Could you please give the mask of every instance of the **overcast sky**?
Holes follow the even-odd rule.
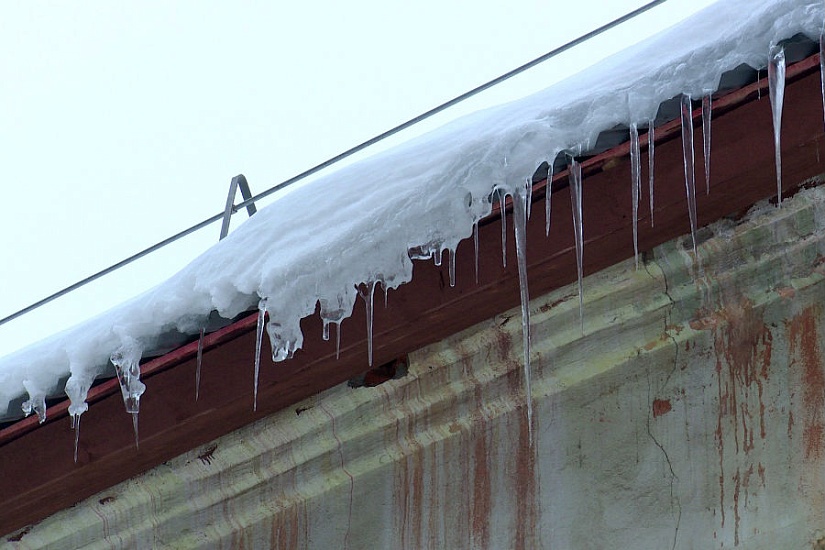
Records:
[[[255,194],[324,160],[646,3],[639,0],[517,1],[319,2],[91,1],[71,3],[23,0],[0,3],[0,174],[4,192],[0,231],[2,262],[1,318],[222,210],[231,177],[244,172]],[[164,280],[217,240],[220,226],[216,224],[156,254],[0,328],[0,356],[80,322]],[[468,112],[527,95],[697,11],[713,0],[670,0],[642,17],[547,63],[381,146],[386,147]]]

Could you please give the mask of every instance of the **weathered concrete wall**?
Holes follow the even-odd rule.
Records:
[[[515,309],[412,355],[409,375],[374,388],[337,387],[309,401],[229,435],[58,514],[15,536],[20,548],[55,547],[390,548],[758,548],[825,548],[825,373],[823,369],[825,274],[825,192],[816,188],[739,223],[721,222],[703,232],[698,262],[693,260],[688,238],[657,248],[636,272],[631,260],[585,280],[585,327],[581,332],[575,288],[567,287],[533,301],[534,446],[530,445],[522,378],[520,320]]]

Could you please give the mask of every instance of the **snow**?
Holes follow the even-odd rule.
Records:
[[[717,88],[722,73],[744,63],[759,68],[767,66],[771,46],[800,32],[818,39],[824,18],[822,0],[723,0],[682,23],[571,78],[527,98],[470,115],[433,132],[286,193],[163,284],[85,323],[0,359],[0,418],[11,403],[27,397],[31,405],[41,403],[44,396],[66,392],[71,400],[70,412],[79,427],[80,416],[87,408],[85,398],[93,379],[108,368],[111,355],[122,350],[158,348],[158,337],[172,330],[197,336],[213,309],[227,319],[254,308],[264,299],[275,360],[285,360],[303,345],[299,319],[312,314],[319,301],[326,330],[350,315],[359,295],[358,287],[365,289],[371,306],[376,283],[386,290],[410,281],[414,271],[408,250],[415,248],[417,257],[451,253],[460,241],[471,236],[477,221],[490,213],[493,190],[519,197],[525,182],[544,161],[552,164],[558,151],[587,151],[601,131],[619,124],[648,126],[661,102],[685,93],[698,98]],[[142,383],[132,374],[127,379],[123,397],[138,401]]]

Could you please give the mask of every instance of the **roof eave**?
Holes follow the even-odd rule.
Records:
[[[89,393],[90,410],[83,415],[77,464],[72,460],[73,434],[67,419],[67,402],[50,407],[43,426],[32,416],[0,431],[0,498],[6,506],[0,521],[0,533],[11,532],[195,447],[367,371],[365,311],[361,305],[343,325],[341,355],[336,361],[334,341],[322,341],[321,319],[316,315],[302,321],[305,343],[292,361],[262,365],[257,410],[252,410],[255,315],[206,336],[199,401],[194,400],[196,341],[143,365],[141,378],[147,385],[140,412],[140,449],[135,449],[129,415],[125,413],[116,378],[95,387]],[[456,286],[450,288],[447,263],[438,268],[429,262],[416,262],[414,281],[390,293],[386,310],[378,297],[375,311],[374,364],[378,366],[516,306],[520,298],[512,235],[508,237],[508,267],[501,268],[501,216],[496,212],[480,226],[479,283],[475,283],[473,242],[463,242],[456,253]],[[698,226],[747,210],[754,203],[776,195],[772,122],[765,79],[714,100],[711,193],[706,196],[701,170],[697,170]],[[584,162],[585,273],[592,273],[632,256],[629,143],[624,143]],[[824,137],[817,55],[788,67],[782,145],[785,194],[825,170],[818,153]],[[566,171],[553,177],[553,223],[548,239],[544,234],[545,181],[535,184],[531,220],[528,226],[528,267],[530,291],[535,297],[576,280],[576,267]],[[655,183],[655,227],[651,228],[647,209],[640,206],[639,249],[643,251],[688,232],[679,120],[656,128]],[[702,135],[695,134],[696,166],[702,166]],[[696,111],[693,124],[701,126],[701,112]]]

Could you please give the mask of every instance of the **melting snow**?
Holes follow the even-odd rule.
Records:
[[[823,0],[722,0],[694,17],[575,76],[530,97],[471,115],[394,149],[345,168],[284,195],[163,284],[102,315],[0,360],[0,415],[26,395],[25,410],[44,414],[44,396],[65,392],[71,400],[69,411],[79,436],[80,415],[89,408],[85,402],[90,385],[112,360],[117,366],[126,405],[136,422],[140,395],[143,391],[138,366],[141,350],[156,348],[159,335],[172,331],[198,335],[212,310],[229,319],[260,304],[260,319],[268,318],[266,325],[275,361],[288,359],[303,343],[299,320],[312,314],[319,302],[325,333],[351,314],[360,293],[370,313],[376,283],[386,291],[412,280],[412,257],[440,259],[445,250],[451,255],[460,241],[471,236],[479,220],[491,213],[494,194],[512,196],[524,316],[525,380],[529,397],[529,332],[524,237],[531,176],[544,161],[552,167],[558,152],[577,154],[596,141],[599,132],[618,125],[647,126],[651,137],[659,103],[681,95],[688,100],[717,89],[722,73],[744,63],[757,68],[769,66],[775,117],[779,129],[781,65],[776,49],[768,62],[771,46],[800,32],[818,40],[822,29]],[[575,160],[572,180],[577,261],[581,265],[583,251],[582,184]],[[634,211],[638,209],[639,159],[634,158]],[[650,195],[652,223],[653,143],[649,140]],[[696,194],[694,176],[687,183],[689,196]],[[695,208],[691,208],[691,230],[695,230]]]

